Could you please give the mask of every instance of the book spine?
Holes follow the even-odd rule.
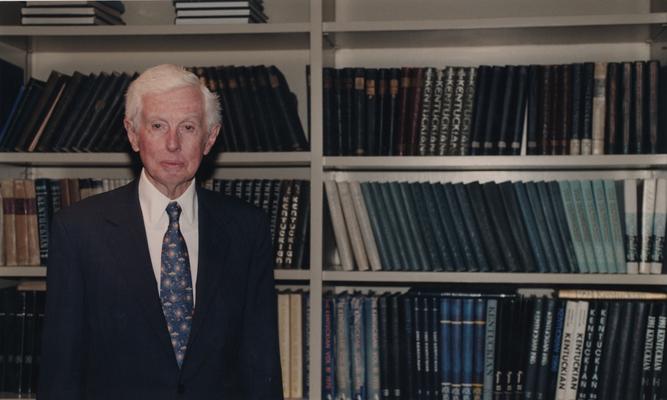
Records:
[[[289,347],[290,379],[289,385],[291,398],[299,398],[303,397],[303,350],[302,344],[303,326],[302,299],[302,293],[297,292],[289,294],[289,339],[290,343]]]
[[[463,308],[462,299],[453,299],[451,303],[451,336],[452,354],[451,377],[451,400],[462,400],[463,366],[464,359],[463,348]]]
[[[352,270],[354,267],[354,263],[350,244],[341,204],[341,200],[338,193],[337,185],[335,181],[325,181],[325,189],[329,211],[331,215],[332,224],[336,240],[336,243],[343,268],[347,270]]]
[[[425,204],[423,208],[419,213],[423,224],[431,228],[432,242],[429,246],[433,251],[437,250],[434,259],[438,259],[439,264],[434,265],[434,269],[451,271],[455,270],[455,266],[458,265],[454,260],[448,241],[438,209],[438,205],[432,190],[432,185],[426,181],[421,183],[413,183],[411,185],[415,199],[422,199]]]
[[[474,253],[475,258],[480,271],[485,272],[491,271],[484,251],[484,250],[481,244],[481,238],[477,224],[476,226],[474,215],[469,198],[463,184],[461,183],[457,183],[452,186],[456,196],[463,218],[462,218],[470,238]]]
[[[379,368],[380,374],[379,380],[380,384],[380,396],[382,400],[386,400],[390,399],[389,371],[390,371],[390,355],[389,357],[390,347],[389,343],[390,341],[389,310],[387,294],[383,294],[378,297],[378,318],[379,340],[379,359],[380,364]]]
[[[526,377],[523,391],[525,400],[533,400],[537,398],[536,392],[537,388],[537,381],[539,373],[538,368],[540,361],[540,343],[542,335],[542,322],[544,307],[544,301],[542,298],[538,298],[533,301],[533,313],[530,328],[530,335],[528,359],[528,364],[526,367]]]
[[[495,182],[486,182],[482,187],[485,202],[488,207],[491,221],[496,235],[492,240],[497,240],[499,245],[508,270],[513,271],[525,271],[530,267],[531,261],[526,258],[525,250],[521,245],[524,243],[519,242],[517,231],[518,227],[512,227],[508,221],[507,216],[503,208],[503,201],[497,201],[502,198],[498,186]],[[515,242],[520,246],[518,253],[515,248]],[[507,227],[512,235],[507,235]]]
[[[660,313],[658,314],[655,335],[655,340],[652,367],[651,392],[651,398],[655,399],[658,394],[664,397],[664,363],[665,339],[667,336],[667,307],[663,302],[660,306]]]
[[[618,63],[608,63],[607,72],[606,115],[605,125],[606,131],[606,154],[614,154],[618,153],[618,102],[619,98],[618,93],[619,88],[618,79],[619,75],[618,68]]]
[[[415,335],[416,331],[415,316],[413,312],[414,308],[413,304],[414,298],[410,296],[401,296],[403,325],[403,334],[401,337],[401,350],[399,355],[401,358],[401,363],[405,370],[401,377],[401,392],[408,398],[416,398],[417,392],[416,380],[417,376],[417,365],[415,344],[416,340]]]
[[[425,379],[426,375],[425,368],[424,337],[425,322],[423,318],[421,298],[416,296],[412,300],[413,314],[413,333],[414,343],[411,344],[414,346],[415,384],[416,398],[420,399],[425,397]]]
[[[406,155],[417,155],[418,138],[422,105],[422,96],[424,81],[424,76],[425,68],[415,68],[411,70],[414,72],[414,79],[411,80],[410,91],[410,107],[408,117],[408,130],[406,133],[406,141],[405,146],[407,150]]]
[[[621,375],[617,375],[617,360],[625,362],[624,350],[620,346],[620,338],[624,331],[620,326],[622,315],[622,302],[614,301],[609,304],[608,318],[606,324],[606,334],[604,338],[604,347],[601,362],[600,360],[601,367],[599,383],[597,394],[600,398],[607,399],[612,399],[614,392],[614,381]]]
[[[459,151],[458,155],[466,155],[470,154],[470,148],[472,132],[472,123],[475,110],[474,109],[474,101],[476,93],[477,70],[474,66],[467,69],[466,75],[465,90],[463,105],[461,128]]]
[[[594,353],[594,345],[597,321],[598,309],[595,303],[590,304],[586,325],[585,336],[582,354],[581,368],[577,391],[577,400],[586,400],[589,394],[590,380],[590,375],[592,371],[592,365]]]
[[[590,232],[595,256],[597,272],[600,273],[606,273],[611,272],[606,268],[609,264],[607,260],[607,254],[604,247],[603,242],[600,223],[596,209],[595,200],[593,194],[593,186],[592,181],[586,180],[579,181],[581,189],[586,218],[586,223]]]
[[[371,188],[373,188],[376,195],[376,199],[379,200],[378,204],[381,204],[380,208],[384,210],[384,214],[388,222],[387,226],[391,229],[384,230],[388,235],[395,246],[388,246],[395,249],[392,255],[396,260],[393,266],[396,271],[410,266],[408,255],[407,245],[404,240],[402,233],[403,232],[398,220],[397,213],[390,189],[389,184],[385,183],[371,183]]]
[[[505,68],[497,66],[492,67],[491,75],[490,88],[488,96],[488,107],[486,114],[484,141],[482,145],[482,153],[486,155],[493,155],[497,153],[498,136],[497,133],[499,126],[497,118],[501,100],[500,96],[501,88],[501,81],[503,80],[505,73]]]
[[[565,319],[561,343],[561,347],[559,355],[560,358],[558,372],[558,379],[555,400],[567,400],[569,378],[571,374],[572,365],[571,361],[572,357],[577,319],[577,302],[573,301],[567,301],[566,308]]]
[[[634,316],[640,314],[637,309],[640,303],[625,301],[621,303],[621,315],[618,321],[617,332],[618,337],[615,348],[617,349],[612,362],[615,364],[616,368],[607,368],[611,373],[607,394],[611,400],[622,400],[626,399],[625,394],[634,379],[628,375],[629,368],[634,357],[631,353],[631,341],[630,337],[633,333],[633,322]],[[633,376],[639,372],[639,365],[633,371]],[[633,393],[632,397],[636,397],[637,393]],[[618,377],[625,377],[625,379],[618,379]],[[640,356],[637,351],[636,356]]]
[[[441,184],[422,183],[423,192],[427,200],[432,199],[436,214],[433,217],[436,224],[436,229],[441,228],[444,233],[445,240],[444,245],[451,254],[451,261],[449,260],[447,251],[443,251],[443,259],[446,264],[444,269],[448,271],[463,270],[466,264],[464,260],[464,251],[459,243],[459,238],[456,233],[452,215],[451,216],[450,210],[444,207],[448,202],[445,196],[443,188]]]
[[[658,149],[659,141],[658,137],[659,125],[659,114],[658,110],[659,106],[659,96],[660,62],[656,60],[647,61],[648,87],[648,132],[649,146],[648,151],[652,154],[658,153]]]
[[[566,311],[566,302],[559,302],[555,312],[554,323],[553,342],[551,348],[551,355],[550,360],[548,385],[546,390],[548,393],[548,399],[553,399],[556,392],[558,381],[558,372],[560,360],[560,353],[564,327]]]
[[[366,398],[370,400],[379,400],[381,393],[381,386],[380,379],[381,375],[380,368],[380,349],[379,326],[379,318],[378,297],[372,295],[364,298],[365,334],[365,342],[367,347],[365,365],[366,363],[366,375],[365,380],[367,389],[366,391],[367,395]]]
[[[365,248],[372,270],[381,270],[382,266],[376,242],[371,225],[368,211],[366,207],[360,185],[358,181],[353,181],[348,183],[355,211],[357,217]]]
[[[353,201],[348,182],[337,182],[338,190],[344,218],[357,268],[361,271],[368,271],[370,268],[357,216],[354,208]]]
[[[495,354],[497,331],[498,299],[488,299],[486,305],[486,318],[484,356],[484,376],[482,390],[482,400],[493,400],[493,389],[495,358]]]
[[[510,154],[510,144],[512,139],[510,136],[511,125],[510,127],[510,114],[517,111],[512,109],[514,93],[516,85],[515,81],[517,77],[518,67],[510,65],[506,67],[506,72],[503,84],[500,122],[498,126],[500,133],[499,139],[497,143],[497,154],[502,155]]]
[[[390,69],[389,86],[389,102],[387,118],[387,130],[388,132],[386,144],[386,150],[385,155],[398,155],[396,144],[398,142],[400,133],[400,106],[401,98],[399,97],[400,78],[401,70],[394,68]]]
[[[602,246],[606,257],[606,266],[605,271],[611,273],[618,273],[617,266],[620,263],[615,259],[616,253],[614,250],[610,222],[610,214],[606,199],[604,183],[601,179],[596,179],[592,181],[595,208],[598,218],[600,230]]]
[[[651,253],[651,247],[653,231],[653,219],[656,201],[656,179],[644,179],[643,184],[642,204],[641,223],[641,242],[640,253],[639,274],[647,274],[651,272],[651,265],[650,261]]]
[[[462,310],[461,331],[462,345],[461,350],[462,354],[461,375],[461,400],[472,400],[473,361],[474,359],[474,304],[473,299],[469,298],[462,299]]]
[[[457,155],[462,154],[462,139],[461,141],[464,104],[467,75],[467,69],[462,67],[456,68],[456,76],[452,107],[451,128],[450,127],[447,155]]]
[[[357,156],[361,156],[365,155],[367,134],[365,130],[366,126],[365,102],[366,96],[365,69],[361,68],[354,69],[353,88],[353,92],[352,96],[353,100],[352,117],[352,142],[351,155]]]
[[[366,69],[365,74],[365,138],[366,140],[364,149],[365,149],[364,153],[368,155],[379,155],[378,149],[379,137],[382,132],[377,132],[377,124],[378,120],[377,115],[379,112],[377,90],[377,69]]]
[[[607,62],[596,62],[594,69],[593,105],[592,124],[592,154],[596,155],[600,154],[604,154],[605,142],[604,138],[605,134],[606,88]]]
[[[570,360],[571,364],[570,373],[568,377],[567,398],[576,399],[577,391],[580,379],[581,366],[587,323],[589,304],[587,301],[577,301],[576,318],[576,322],[573,339],[573,347]]]
[[[437,154],[438,141],[440,133],[440,124],[443,111],[445,84],[445,71],[441,69],[435,69],[435,74],[433,88],[433,98],[431,106],[431,114],[426,154],[431,156]]]
[[[50,226],[50,218],[52,214],[49,209],[50,205],[49,200],[49,183],[47,179],[36,179],[35,182],[36,200],[38,223],[40,258],[41,265],[46,265],[48,257],[48,250]],[[2,260],[1,255],[0,260]]]
[[[443,155],[447,154],[447,150],[449,145],[450,133],[452,126],[452,114],[455,89],[455,71],[454,67],[447,67],[444,69],[443,86],[442,111],[440,117],[437,147],[437,155]]]
[[[626,262],[624,249],[621,212],[619,205],[619,200],[617,196],[616,183],[611,180],[605,180],[604,185],[607,207],[609,212],[609,216],[612,245],[616,262],[616,271],[619,273],[627,273]]]
[[[336,399],[348,400],[352,399],[352,366],[350,357],[351,353],[350,322],[351,318],[350,313],[350,300],[348,294],[341,294],[336,297],[336,312],[335,327],[336,331],[335,342],[335,353],[336,367],[334,372],[336,379]]]
[[[559,262],[557,257],[560,256],[555,250],[549,234],[546,222],[545,217],[542,211],[538,193],[537,192],[535,182],[517,182],[515,186],[517,193],[521,193],[525,195],[529,207],[531,207],[533,219],[538,236],[545,254],[546,259],[549,272],[559,272],[561,263]]]
[[[451,400],[452,379],[453,355],[454,350],[452,347],[452,312],[451,308],[453,299],[443,297],[439,299],[440,305],[440,321],[439,325],[440,335],[440,353],[439,357],[440,363],[440,375],[439,379],[441,398],[443,400]]]
[[[540,128],[539,124],[540,118],[540,103],[541,95],[540,91],[541,87],[541,72],[542,66],[532,65],[528,69],[528,87],[527,110],[526,143],[526,151],[528,155],[534,155],[539,154],[538,139]]]
[[[365,356],[367,349],[367,345],[364,339],[364,326],[363,303],[363,299],[362,295],[353,295],[350,299],[350,313],[351,317],[349,326],[350,346],[352,399],[357,400],[365,399],[367,390],[365,378],[366,373]]]
[[[624,203],[625,239],[626,263],[627,274],[637,274],[639,271],[639,243],[638,220],[637,179],[627,179],[623,181],[624,197],[623,205]]]
[[[641,397],[642,385],[640,371],[642,371],[645,346],[644,337],[647,329],[647,319],[649,310],[649,306],[647,302],[629,303],[634,309],[630,316],[631,326],[624,326],[624,329],[629,330],[629,335],[628,353],[629,361],[627,364],[627,380],[625,383],[625,394],[617,395],[617,398],[622,398],[624,399]]]
[[[655,206],[653,220],[653,230],[650,261],[651,261],[650,272],[653,274],[659,274],[662,272],[663,256],[663,252],[665,237],[665,227],[667,220],[667,179],[659,178],[656,183],[656,187]]]
[[[440,304],[438,297],[432,297],[429,299],[430,307],[430,319],[431,341],[432,346],[430,350],[431,354],[431,374],[429,379],[429,383],[432,391],[432,398],[437,400],[441,398],[440,385],[440,348],[441,344],[439,335],[440,331],[439,322],[440,312],[439,308]]]
[[[559,272],[565,273],[573,271],[570,266],[569,254],[566,250],[566,245],[563,241],[558,230],[557,221],[555,211],[552,206],[550,197],[547,191],[547,186],[545,182],[536,182],[536,183],[527,184],[527,187],[534,192],[536,188],[538,201],[541,205],[541,212],[543,213],[545,226],[553,248],[556,262]]]
[[[622,69],[621,78],[622,85],[621,96],[621,114],[620,118],[621,122],[621,136],[622,154],[631,154],[631,121],[632,113],[631,115],[632,100],[631,102],[632,94],[632,64],[629,62],[625,62],[621,64]]]
[[[478,155],[483,154],[482,144],[484,140],[484,124],[485,122],[484,118],[487,112],[487,88],[490,76],[491,68],[492,67],[484,65],[479,67],[478,66],[474,105],[474,117],[471,131],[470,154],[473,155]]]
[[[435,68],[426,68],[424,74],[424,84],[422,94],[422,106],[420,118],[420,123],[418,139],[418,154],[423,156],[428,154],[429,142],[429,138],[431,127],[432,115],[434,111],[435,95],[434,81],[436,80],[436,72]]]
[[[649,305],[649,309],[645,329],[643,333],[644,342],[642,352],[642,362],[640,382],[640,396],[639,400],[651,400],[651,377],[653,357],[655,349],[657,320],[659,314],[657,312],[662,305],[659,303],[650,302]]]
[[[289,293],[279,292],[277,296],[278,308],[278,323],[279,345],[281,366],[283,389],[283,397],[288,397],[291,395],[290,386],[291,381],[290,378],[290,337],[289,333],[290,325],[290,314]]]
[[[547,400],[550,393],[548,389],[550,367],[551,359],[551,352],[553,345],[554,325],[557,302],[555,299],[544,299],[546,303],[544,307],[543,326],[541,330],[541,339],[539,361],[537,368],[537,376],[535,390],[535,398],[538,400]]]
[[[549,146],[552,133],[551,130],[552,128],[551,123],[553,108],[552,98],[553,96],[553,78],[552,73],[554,70],[553,66],[549,65],[542,66],[541,75],[541,87],[540,94],[541,94],[540,107],[539,145],[538,143],[539,154],[544,155],[550,154],[550,150]]]
[[[388,130],[391,125],[388,120],[390,113],[390,97],[389,86],[390,82],[389,75],[389,69],[380,67],[376,85],[377,97],[376,112],[375,116],[376,122],[376,129],[375,133],[376,139],[376,148],[372,154],[377,155],[385,155],[389,154],[390,147],[388,143],[391,139]]]
[[[634,113],[633,119],[634,121],[634,154],[642,154],[646,152],[644,143],[648,141],[645,140],[645,128],[644,121],[646,118],[644,108],[645,110],[645,99],[644,87],[646,83],[645,81],[644,68],[645,64],[641,61],[638,61],[633,64],[633,90],[632,97],[634,101],[633,109]]]
[[[409,198],[414,208],[415,220],[417,224],[411,224],[412,230],[417,231],[423,239],[423,251],[426,256],[427,268],[429,270],[439,271],[443,270],[443,261],[439,250],[445,247],[443,243],[437,241],[442,239],[436,232],[436,227],[433,221],[429,219],[429,214],[427,200],[424,196],[419,183],[414,182],[412,183],[401,183],[404,190],[404,196]],[[435,216],[435,209],[429,212]]]
[[[335,392],[335,360],[334,356],[335,352],[334,344],[335,336],[334,320],[335,316],[335,306],[334,299],[331,295],[326,294],[323,299],[323,341],[323,368],[322,372],[323,376],[322,393],[323,400],[334,400]]]
[[[433,235],[429,233],[430,237],[426,241],[420,227],[418,216],[416,214],[420,211],[416,206],[412,190],[408,182],[400,182],[398,187],[403,204],[406,216],[407,228],[409,233],[407,239],[412,239],[418,267],[422,270],[433,270],[434,266],[439,264],[435,246],[426,246],[433,240]],[[418,199],[421,206],[423,199]]]
[[[571,192],[576,213],[577,221],[581,233],[582,241],[581,241],[586,260],[586,273],[596,273],[597,271],[596,257],[594,247],[592,233],[587,221],[587,211],[583,193],[582,184],[578,181],[568,181]]]
[[[531,247],[539,272],[547,272],[551,270],[550,264],[548,262],[545,250],[540,239],[537,226],[533,214],[529,200],[522,182],[516,182],[512,184],[514,191],[514,196],[517,200],[523,223],[526,229],[529,243]]]
[[[444,226],[453,226],[452,232],[457,239],[459,244],[461,245],[463,257],[465,261],[462,270],[467,271],[478,271],[479,269],[472,245],[472,243],[469,239],[469,235],[464,224],[462,213],[455,193],[451,183],[442,184],[438,183],[436,187],[441,200],[441,213],[446,219]],[[447,207],[443,207],[446,203]],[[451,225],[448,223],[451,221]]]
[[[583,100],[582,92],[583,86],[583,63],[576,63],[572,65],[572,84],[571,115],[571,131],[569,151],[569,155],[577,155],[581,154],[581,141],[583,134]]]
[[[479,182],[472,182],[464,185],[471,203],[471,208],[476,211],[472,214],[479,229],[481,239],[485,249],[490,259],[495,260],[494,267],[494,271],[506,271],[507,267],[503,261],[506,256],[504,250],[502,254],[498,246],[499,243],[503,248],[503,250],[508,249],[501,240],[497,245],[496,237],[494,237],[490,220],[487,214]],[[508,261],[509,265],[517,264],[514,258]]]
[[[380,258],[380,269],[393,269],[396,263],[397,257],[395,254],[396,246],[392,244],[390,237],[391,232],[388,232],[389,229],[386,225],[386,220],[381,217],[380,211],[377,205],[377,199],[369,183],[361,182],[360,187],[363,194],[363,198],[364,204],[368,212],[369,220],[372,228],[372,232],[376,245],[376,250]]]
[[[583,131],[581,146],[581,155],[588,155],[592,154],[592,132],[593,110],[593,103],[595,79],[594,77],[595,63],[584,63],[583,68],[583,113],[582,117],[583,121],[582,127]]]
[[[571,131],[572,121],[571,105],[572,93],[572,65],[562,65],[562,77],[561,81],[562,85],[559,109],[560,123],[560,142],[558,143],[559,147],[556,153],[565,155],[568,154],[569,147],[569,142],[572,135]]]
[[[570,234],[567,220],[558,182],[552,181],[545,184],[548,186],[546,189],[548,193],[547,197],[550,197],[550,202],[554,211],[557,228],[561,241],[565,247],[565,252],[568,263],[568,272],[576,272],[579,270],[578,263],[578,255],[575,249],[575,245]]]

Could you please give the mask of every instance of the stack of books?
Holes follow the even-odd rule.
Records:
[[[121,1],[26,1],[26,7],[21,8],[21,21],[22,25],[124,25],[122,18],[125,8]]]
[[[179,0],[174,2],[176,13],[175,24],[225,24],[266,23],[268,18],[264,13],[263,0],[223,0],[211,1],[189,0]]]

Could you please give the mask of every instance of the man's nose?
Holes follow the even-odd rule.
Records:
[[[175,151],[179,149],[180,149],[180,136],[178,133],[176,128],[171,128],[167,134],[166,141],[166,145],[168,150],[171,151]]]

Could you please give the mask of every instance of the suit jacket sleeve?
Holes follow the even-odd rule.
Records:
[[[38,396],[39,400],[58,399],[72,400],[83,399],[82,389],[84,380],[83,361],[87,344],[83,333],[84,325],[83,277],[78,255],[75,249],[77,238],[71,235],[58,214],[54,219],[51,234],[49,259],[47,271],[47,293],[45,321],[42,343],[42,353],[39,382]]]
[[[268,221],[267,217],[262,213],[256,230],[257,242],[249,264],[249,276],[246,294],[241,355],[243,387],[246,393],[245,399],[282,399],[281,373],[277,323],[277,304],[273,273],[272,246]]]

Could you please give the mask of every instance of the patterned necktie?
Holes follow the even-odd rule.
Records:
[[[177,202],[170,202],[166,208],[169,218],[169,224],[163,240],[161,258],[160,295],[163,310],[177,362],[180,369],[185,355],[191,326],[193,310],[193,295],[192,282],[189,259],[186,243],[180,229],[179,219],[181,212],[181,208]]]

